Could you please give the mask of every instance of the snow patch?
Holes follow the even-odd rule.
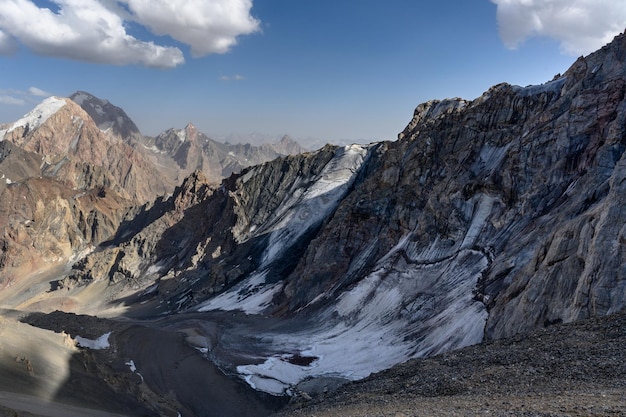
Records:
[[[331,377],[358,380],[412,358],[432,355],[478,343],[483,340],[485,325],[488,315],[485,305],[473,296],[478,281],[490,263],[489,254],[473,248],[492,210],[495,198],[487,195],[479,195],[468,208],[471,222],[462,241],[454,243],[437,238],[427,247],[417,247],[413,233],[408,233],[378,261],[372,273],[341,294],[335,304],[325,308],[298,330],[278,330],[258,335],[259,349],[269,352],[264,363],[237,365],[237,371],[253,388],[275,395],[288,395],[297,384],[308,378]],[[310,364],[299,364],[284,358],[294,354],[316,359]]]
[[[176,130],[175,132],[180,141],[184,143],[187,138],[187,134],[185,129],[180,129],[182,130]]]
[[[99,350],[108,349],[110,346],[109,342],[109,338],[112,332],[109,332],[104,334],[97,339],[93,340],[84,338],[80,336],[76,336],[75,341],[76,339],[77,346],[91,349],[95,350]]]
[[[302,178],[294,183],[285,200],[279,205],[270,218],[262,225],[251,225],[251,230],[256,230],[255,235],[270,233],[266,250],[263,256],[261,268],[266,267],[279,257],[309,230],[322,222],[334,210],[343,198],[354,181],[367,155],[368,147],[359,145],[351,145],[339,149],[319,175],[314,178]]]
[[[52,96],[46,99],[40,104],[22,118],[15,122],[5,133],[9,133],[20,127],[23,127],[32,130],[37,128],[48,120],[53,115],[64,106],[66,105],[66,101],[64,99]]]
[[[137,372],[137,369],[135,364],[133,360],[131,358],[131,360],[125,363],[130,368],[131,372],[135,373],[140,377],[142,382],[144,381],[144,379],[141,373]]]
[[[551,92],[556,93],[560,93],[568,77],[562,77],[543,84],[537,85],[531,85],[523,88],[519,87],[519,94],[524,97],[536,95],[543,93]]]
[[[260,335],[260,339],[269,343],[276,353],[260,364],[240,365],[236,369],[249,384],[259,390],[275,395],[284,395],[304,379],[324,376],[357,380],[412,358],[439,353],[481,342],[487,317],[485,306],[473,298],[472,292],[481,273],[488,267],[488,259],[479,251],[461,250],[448,261],[430,265],[414,264],[404,258],[397,247],[378,265],[377,269],[351,290],[341,295],[335,308],[331,308],[316,319],[319,324],[297,332],[285,332]],[[285,352],[297,352],[317,359],[307,367],[284,360]]]
[[[337,206],[355,179],[367,155],[368,146],[351,145],[339,149],[318,175],[313,178],[300,178],[286,194],[286,197],[263,224],[250,224],[249,229],[249,237],[269,234],[267,245],[258,271],[229,290],[199,305],[198,311],[224,310],[228,311],[240,310],[249,314],[259,314],[269,306],[273,298],[281,288],[281,283],[266,284],[266,279],[270,265],[288,250],[308,231],[323,221]]]
[[[479,200],[476,204],[469,229],[466,233],[465,237],[461,246],[463,248],[469,248],[476,242],[488,217],[491,213],[495,201],[495,197],[494,197],[483,194],[479,197]]]
[[[92,98],[88,95],[84,93],[80,92],[74,96],[73,101],[79,105],[83,106],[82,105],[84,101],[89,99]]]
[[[280,290],[281,286],[279,283],[271,284],[266,284],[266,277],[269,271],[265,271],[260,273],[256,273],[251,276],[227,291],[199,305],[196,311],[203,312],[214,310],[221,310],[230,311],[239,310],[249,314],[260,314],[265,308],[269,307],[274,296]]]

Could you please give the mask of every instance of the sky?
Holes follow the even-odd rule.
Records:
[[[257,132],[269,136],[289,135],[304,144],[361,142],[395,139],[408,123],[416,106],[426,100],[456,97],[475,99],[491,86],[503,82],[524,86],[546,82],[566,70],[578,57],[597,50],[626,28],[626,0],[351,0],[0,0],[0,122],[16,121],[49,95],[67,97],[77,90],[87,91],[124,109],[144,134],[153,136],[169,128],[182,128],[190,122],[214,138]]]

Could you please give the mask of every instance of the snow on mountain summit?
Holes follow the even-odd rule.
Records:
[[[19,127],[23,127],[28,130],[32,130],[35,129],[44,123],[53,115],[64,106],[66,105],[65,99],[53,96],[52,96],[42,101],[37,107],[36,107],[20,119],[15,122],[5,131],[0,131],[0,140],[4,139],[5,134],[11,132]]]

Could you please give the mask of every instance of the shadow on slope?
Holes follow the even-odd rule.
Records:
[[[74,338],[78,336],[94,340],[110,332],[107,348],[99,350],[81,348],[70,358],[69,373],[65,381],[53,395],[53,401],[133,416],[232,416],[253,417],[269,415],[284,406],[285,400],[254,391],[240,379],[229,377],[187,343],[184,336],[175,325],[155,321],[138,324],[102,319],[91,316],[55,312],[50,314],[33,313],[22,320],[27,324],[56,331],[64,331]]]

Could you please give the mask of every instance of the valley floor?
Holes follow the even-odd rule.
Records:
[[[509,339],[478,345],[426,359],[414,360],[361,381],[345,385],[337,391],[308,401],[303,399],[295,400],[279,416],[393,416],[542,416],[626,416],[626,311],[608,317],[549,327],[528,335],[520,335]]]
[[[626,416],[626,311],[609,316],[562,325],[554,325],[529,334],[477,345],[429,358],[413,360],[357,382],[348,383],[334,390],[333,381],[323,379],[311,382],[318,385],[314,391],[324,394],[295,396],[285,408],[284,399],[261,394],[252,390],[239,378],[222,374],[197,351],[199,345],[214,346],[214,338],[221,337],[217,327],[207,324],[209,319],[221,326],[250,326],[250,317],[225,313],[178,315],[160,320],[114,320],[56,312],[29,314],[6,310],[0,316],[0,416],[35,416],[80,415],[177,416],[263,416],[281,410],[276,416],[390,416],[394,417],[441,416],[522,416],[526,417],[601,416]],[[112,331],[110,350],[77,349],[69,338],[78,335],[93,339]],[[274,321],[255,319],[253,327],[260,331],[272,326]],[[231,348],[246,342],[245,338],[232,338],[223,348]]]

